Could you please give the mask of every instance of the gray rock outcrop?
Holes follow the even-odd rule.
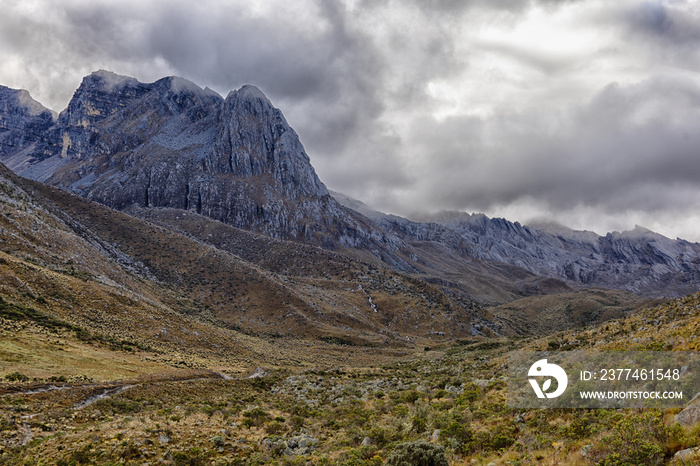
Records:
[[[24,171],[29,165],[29,154],[40,154],[46,150],[43,142],[49,130],[55,125],[55,115],[32,98],[27,91],[11,89],[0,85],[0,155],[3,162],[14,171]]]

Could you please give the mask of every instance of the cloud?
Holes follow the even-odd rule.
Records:
[[[499,115],[493,118],[453,117],[442,121],[428,118],[416,121],[413,136],[415,147],[421,152],[416,158],[423,161],[422,172],[430,175],[423,178],[419,193],[431,193],[421,202],[425,205],[442,205],[451,208],[491,211],[499,207],[527,200],[536,204],[546,212],[560,213],[579,207],[593,208],[600,212],[646,211],[651,214],[668,211],[680,212],[700,205],[700,166],[696,160],[700,137],[694,129],[700,125],[700,86],[691,80],[666,78],[649,80],[630,86],[610,85],[603,89],[587,104],[551,115],[528,112],[523,114]],[[552,115],[557,122],[555,131],[551,129]],[[414,206],[420,199],[412,199],[408,202]]]
[[[700,99],[700,33],[700,5],[684,0],[622,1],[588,0],[452,0],[372,1],[364,0],[244,1],[124,0],[0,1],[0,84],[28,89],[36,99],[56,110],[63,109],[84,75],[101,68],[149,81],[176,74],[224,94],[249,82],[265,92],[299,134],[322,180],[331,188],[355,196],[383,210],[404,214],[417,209],[435,210],[455,208],[529,217],[547,216],[582,227],[577,219],[617,228],[623,220],[649,225],[662,217],[671,225],[670,213],[691,220],[700,203],[695,147],[699,147]],[[691,232],[690,220],[677,228]]]

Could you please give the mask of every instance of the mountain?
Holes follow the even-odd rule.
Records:
[[[476,214],[444,213],[412,220],[377,212],[359,202],[328,190],[316,174],[297,134],[261,90],[248,85],[229,93],[226,98],[183,79],[171,76],[149,84],[101,70],[85,77],[67,107],[57,117],[30,98],[26,92],[0,88],[0,160],[22,176],[41,181],[105,205],[148,220],[159,209],[175,209],[274,239],[289,240],[350,255],[356,260],[380,263],[402,273],[410,274],[448,294],[487,305],[498,305],[528,296],[564,293],[591,287],[626,290],[645,297],[680,296],[697,290],[700,283],[700,244],[673,240],[643,229],[603,236],[551,226],[533,227]],[[172,216],[158,219],[163,227],[178,229]]]
[[[35,322],[40,324],[39,330],[32,335],[24,335],[9,348],[4,347],[4,355],[21,353],[20,348],[27,346],[27,357],[20,362],[30,366],[65,360],[65,348],[53,344],[52,333],[45,330],[75,330],[83,343],[96,341],[117,345],[127,341],[131,346],[149,347],[159,352],[174,353],[186,347],[191,358],[201,357],[218,348],[226,352],[230,361],[253,356],[250,349],[243,348],[234,332],[199,319],[194,319],[182,311],[188,307],[187,297],[172,292],[160,283],[144,263],[126,254],[113,244],[100,237],[60,209],[46,197],[36,192],[30,182],[17,176],[0,164],[0,320],[6,330],[10,321]],[[94,358],[96,366],[104,363]],[[10,334],[18,339],[20,332]],[[12,356],[8,363],[17,363]],[[73,353],[75,361],[82,359]]]
[[[34,143],[19,151],[11,147],[0,150],[0,160],[22,176],[47,183],[116,209],[169,208],[185,210],[240,228],[265,234],[271,238],[292,240],[348,253],[362,260],[380,260],[398,271],[431,275],[431,254],[416,255],[396,234],[389,234],[365,216],[338,203],[319,180],[297,135],[289,126],[282,115],[258,89],[248,85],[232,92],[224,99],[217,94],[180,78],[165,78],[149,84],[100,70],[85,78],[67,107]],[[522,283],[538,279],[532,274],[515,273],[498,265],[462,260],[461,255],[453,261],[468,287],[460,292],[461,283],[451,290],[485,302],[501,302],[519,296]],[[2,119],[13,118],[25,126],[31,123],[14,105]],[[4,94],[20,93],[6,88]]]
[[[696,292],[700,281],[700,244],[679,239],[673,240],[638,226],[634,230],[625,232],[614,232],[601,236],[589,231],[576,231],[563,227],[548,225],[539,228],[522,225],[498,218],[490,219],[484,215],[472,215],[461,213],[446,213],[432,218],[437,224],[455,232],[471,245],[473,255],[479,258],[509,263],[537,274],[562,279],[576,287],[602,287],[625,290],[645,297],[671,296],[676,297]]]
[[[55,115],[32,98],[26,90],[16,90],[0,85],[0,152],[3,162],[15,171],[22,171],[28,168],[31,158],[30,154],[37,154],[43,151],[42,143],[48,132],[55,124]]]
[[[680,239],[674,240],[639,226],[630,231],[609,233],[603,236],[590,231],[577,231],[553,223],[529,226],[499,218],[490,218],[483,214],[471,214],[460,212],[445,212],[423,215],[411,220],[375,211],[365,204],[341,194],[333,194],[342,205],[362,211],[379,228],[396,236],[420,256],[422,250],[440,245],[448,254],[460,254],[489,263],[509,264],[538,276],[561,280],[572,288],[600,287],[628,291],[644,297],[677,297],[696,292],[700,286],[700,244]]]
[[[281,114],[256,87],[245,86],[224,98],[181,78],[170,77],[148,84],[100,70],[86,77],[67,106],[52,125],[45,112],[40,114],[43,133],[20,145],[16,143],[1,151],[0,160],[21,175],[51,184],[117,209],[130,206],[178,208],[198,213],[234,226],[264,233],[274,238],[295,239],[328,247],[351,246],[370,248],[391,241],[377,231],[371,231],[362,218],[336,203],[317,176],[297,135]],[[23,129],[38,127],[37,117],[19,103],[2,109],[2,120],[12,114],[10,137],[14,140]],[[0,92],[8,102],[18,92],[4,88]]]

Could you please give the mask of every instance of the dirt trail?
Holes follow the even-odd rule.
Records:
[[[161,379],[151,380],[147,382],[116,382],[112,383],[107,387],[97,384],[67,385],[57,386],[53,384],[39,387],[35,387],[22,391],[7,393],[1,396],[12,396],[31,395],[53,391],[59,391],[99,387],[99,392],[94,392],[84,399],[73,404],[72,409],[77,410],[87,407],[99,400],[106,399],[112,396],[117,395],[137,386],[163,382],[175,383],[184,382],[190,380],[200,380],[217,379],[232,380],[233,378],[225,374],[217,372],[213,372],[209,375],[194,377],[190,376],[182,377],[165,377]],[[29,414],[21,416],[21,423],[16,424],[18,433],[13,443],[23,446],[30,442],[34,436],[28,421],[39,414]]]
[[[73,409],[81,409],[88,406],[97,401],[103,399],[109,398],[110,396],[118,394],[136,386],[136,384],[129,385],[123,385],[115,388],[109,389],[105,388],[101,393],[92,395],[86,399],[73,405]]]

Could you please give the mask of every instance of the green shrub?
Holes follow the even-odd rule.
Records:
[[[370,431],[369,436],[373,441],[377,445],[382,449],[391,439],[391,433],[386,429],[378,426],[374,426]]]
[[[12,373],[5,376],[5,379],[11,382],[25,382],[29,380],[29,377],[17,371]]]
[[[274,421],[269,424],[265,426],[265,429],[268,434],[275,435],[282,433],[286,430],[285,426],[281,423],[277,421]]]
[[[481,391],[477,385],[473,383],[467,383],[464,387],[464,392],[457,398],[456,403],[459,405],[464,405],[473,403],[477,400]]]
[[[594,456],[599,466],[647,465],[663,464],[665,457],[664,446],[668,440],[669,432],[663,422],[662,412],[648,411],[640,414],[633,415],[623,419],[616,424],[611,434],[603,438],[600,449],[595,452]]]
[[[386,466],[404,466],[408,465],[415,466],[448,466],[448,462],[445,456],[445,451],[443,446],[422,441],[418,441],[399,444],[389,455],[386,462]]]
[[[225,445],[225,441],[224,437],[220,435],[215,435],[211,440],[212,442],[216,448],[220,448],[224,446]]]
[[[259,407],[257,407],[243,413],[243,416],[246,417],[253,419],[260,419],[264,418],[269,417],[269,414]]]
[[[462,423],[454,421],[445,428],[440,431],[440,435],[441,439],[454,438],[462,443],[468,443],[472,441],[474,437],[473,432],[466,426]]]
[[[126,399],[114,398],[107,398],[96,401],[94,405],[101,410],[111,412],[117,414],[127,414],[139,412],[142,410],[142,406],[138,401]]]
[[[515,443],[515,439],[507,434],[505,433],[499,433],[493,436],[493,443],[494,449],[503,449],[507,448],[511,446]]]
[[[422,397],[421,396],[416,390],[409,390],[404,393],[403,396],[404,401],[408,403],[413,403]]]

